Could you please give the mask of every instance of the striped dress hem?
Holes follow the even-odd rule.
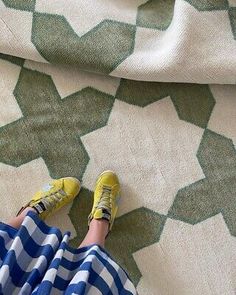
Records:
[[[125,271],[113,259],[103,248],[95,244],[78,249],[69,246],[70,231],[63,233],[57,228],[49,226],[40,219],[36,213],[29,211],[24,219],[22,224],[18,230],[4,223],[0,223],[0,294],[8,295],[21,294],[27,295],[28,294],[63,294],[67,295],[71,294],[108,295],[128,295],[137,294],[134,285]]]

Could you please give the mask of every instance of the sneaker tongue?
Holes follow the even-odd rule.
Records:
[[[48,183],[49,184],[45,184],[42,188],[42,191],[45,192],[51,191],[49,190],[53,188],[53,186],[52,185]]]
[[[103,208],[100,208],[96,209],[96,210],[94,214],[94,219],[105,219],[109,221],[110,221],[111,217],[111,216],[110,212]]]

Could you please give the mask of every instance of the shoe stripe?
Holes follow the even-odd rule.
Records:
[[[38,213],[39,214],[45,211],[46,209],[45,205],[41,202],[38,203],[33,206],[33,207]]]

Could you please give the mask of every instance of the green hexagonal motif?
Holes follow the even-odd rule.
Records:
[[[236,7],[230,7],[229,10],[229,16],[232,30],[234,37],[235,41],[236,39]]]
[[[204,11],[219,10],[224,10],[228,9],[228,1],[226,0],[185,0],[185,1],[190,3],[193,6],[200,11]]]
[[[127,80],[122,79],[116,94],[116,98],[125,102],[143,107],[147,106],[149,104],[168,96],[170,96],[173,102],[180,119],[187,121],[205,129],[206,127],[215,103],[214,98],[210,90],[208,85],[172,83],[147,82]]]
[[[138,10],[137,19],[137,26],[156,29],[162,30],[166,30],[169,26],[172,20],[174,11],[175,0],[166,0],[168,1],[160,0],[150,0],[145,3],[139,6]],[[228,0],[184,0],[189,3],[193,6],[200,11],[223,10],[228,10]]]
[[[151,28],[163,30],[166,30],[170,24],[173,16],[175,0],[149,0],[149,1],[139,6],[138,10],[137,19],[137,26]]]
[[[137,285],[141,277],[141,274],[132,255],[135,252],[143,248],[159,241],[166,219],[166,217],[146,208],[142,207],[119,217],[115,221],[114,226],[106,241],[106,248],[110,253],[126,270],[129,274],[135,285]],[[77,237],[70,241],[72,247],[78,247],[86,234],[88,227],[87,219],[92,207],[93,199],[93,192],[86,189],[82,189],[78,197],[74,200],[73,205],[70,211],[69,216],[77,232]],[[136,234],[141,233],[143,234]]]
[[[15,0],[3,0],[3,2],[7,7],[12,8],[19,10],[34,11],[35,7],[35,0],[19,0],[21,1]]]
[[[163,1],[165,0],[150,0],[145,3],[139,6],[138,11],[136,24],[140,27],[152,28],[153,29],[166,30],[169,26],[171,22],[173,17],[175,1],[171,0]],[[235,40],[236,38],[236,7],[229,7],[228,0],[184,0],[200,11],[228,10],[232,30]]]
[[[135,32],[136,30],[135,26],[119,22],[108,20],[102,22],[90,31],[81,37],[76,34],[63,16],[53,15],[48,14],[34,13],[32,29],[32,42],[43,57],[50,62],[56,64],[68,64],[81,67],[80,69],[103,73],[109,73],[115,69],[124,59],[132,53],[134,45]]]
[[[0,59],[6,60],[10,62],[19,66],[23,66],[23,65],[25,61],[24,59],[17,57],[13,57],[15,56],[8,55],[1,53],[0,54]]]
[[[200,164],[206,177],[178,191],[173,204],[169,211],[168,216],[169,217],[187,222],[191,224],[195,224],[215,215],[221,213],[223,216],[231,234],[236,236],[236,151],[232,140],[213,132],[207,129],[204,133],[197,155]]]
[[[228,1],[226,0],[184,0],[186,1],[196,8],[197,10],[201,11],[205,11],[224,10],[228,10],[229,17],[233,35],[235,40],[236,38],[236,7],[230,7]]]
[[[92,88],[86,88],[63,99],[61,99],[50,76],[34,71],[23,68],[14,91],[15,96],[23,115],[22,118],[0,128],[0,161],[13,166],[19,166],[36,158],[41,157],[43,158],[50,172],[51,177],[56,178],[68,175],[75,176],[81,178],[83,174],[89,158],[80,139],[81,136],[105,125],[107,121],[115,98]]]

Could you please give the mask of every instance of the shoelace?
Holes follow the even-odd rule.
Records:
[[[60,190],[56,192],[51,194],[44,197],[42,201],[45,206],[47,210],[51,211],[55,206],[55,202],[57,204],[59,202],[67,196],[65,192],[62,190]]]
[[[112,207],[110,195],[111,193],[111,188],[106,186],[103,186],[102,188],[102,192],[100,200],[97,207],[95,208],[98,209],[106,209],[110,214]],[[109,203],[109,207],[108,205]]]

